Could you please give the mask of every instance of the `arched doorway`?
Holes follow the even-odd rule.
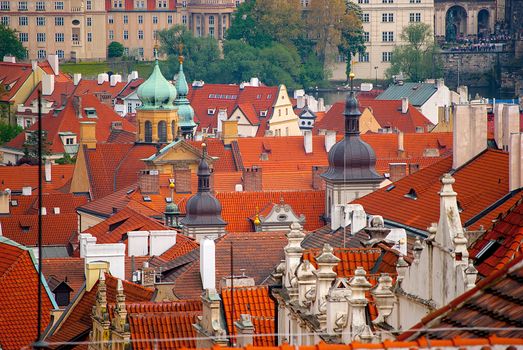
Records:
[[[489,35],[490,33],[489,23],[490,15],[489,11],[487,9],[483,9],[478,12],[478,35],[479,37],[483,37]]]
[[[465,9],[460,6],[457,5],[450,7],[446,14],[445,33],[446,41],[451,42],[455,41],[460,38],[467,35],[467,13]]]
[[[152,123],[149,121],[145,121],[144,126],[144,141],[147,142],[151,143],[152,141]]]
[[[166,143],[167,141],[167,126],[165,121],[160,121],[158,124],[158,139],[160,143]]]

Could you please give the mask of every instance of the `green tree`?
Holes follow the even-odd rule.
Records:
[[[352,69],[352,60],[358,53],[362,54],[366,52],[366,48],[363,35],[362,16],[361,8],[356,4],[349,1],[347,4],[347,16],[349,17],[348,26],[341,31],[341,41],[338,47],[339,51],[346,59],[346,74],[348,79]]]
[[[25,163],[34,164],[38,164],[38,131],[33,131],[28,133],[27,138],[23,145],[23,150],[24,156],[19,160],[19,164]],[[47,133],[44,129],[42,132],[42,158],[44,159],[51,155],[50,146],[53,144],[47,140]]]
[[[434,42],[431,29],[429,25],[424,23],[414,23],[404,28],[400,38],[407,44],[397,46],[392,53],[391,66],[386,73],[389,78],[402,72],[406,79],[415,82],[424,80],[431,77],[439,76],[441,73],[442,65],[436,55],[438,48]]]
[[[111,58],[118,58],[123,56],[124,52],[124,47],[121,43],[114,41],[110,43],[108,47],[108,57]]]
[[[8,142],[18,135],[19,133],[23,131],[23,128],[17,125],[13,126],[2,122],[0,122],[0,144],[2,144]]]
[[[26,50],[21,43],[18,38],[15,31],[1,24],[0,25],[0,57],[3,57],[7,55],[12,55],[19,59],[24,59],[26,56]]]

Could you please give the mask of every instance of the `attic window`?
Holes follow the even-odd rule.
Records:
[[[258,94],[256,98],[259,99],[261,99],[262,95],[260,94]]]
[[[21,225],[21,228],[22,232],[29,232],[30,228],[30,226],[27,226]]]
[[[209,116],[210,115],[214,115],[216,111],[217,110],[209,108],[207,112]]]
[[[134,191],[134,189],[131,189],[127,191],[126,194],[129,195],[133,193]]]
[[[424,132],[424,128],[419,126],[417,126],[416,129],[416,133],[422,133]]]
[[[461,205],[460,201],[457,201],[458,212],[460,213],[463,212],[463,207]]]
[[[172,203],[172,198],[170,197],[166,197],[165,200],[166,203]]]
[[[146,202],[150,202],[152,201],[150,196],[143,196],[143,201]]]
[[[127,221],[127,218],[124,219],[119,221],[111,224],[109,226],[109,232],[111,232],[115,230],[115,229],[119,227]]]
[[[268,153],[264,152],[262,154],[261,152],[260,159],[260,160],[264,161],[268,161],[269,160],[269,156]]]
[[[267,100],[271,99],[272,95],[273,94],[268,94],[267,96]]]
[[[404,195],[404,197],[409,198],[415,200],[417,200],[418,196],[416,192],[413,188],[411,188],[408,193]]]
[[[476,254],[475,261],[476,265],[479,264],[491,256],[501,245],[497,240],[491,240]]]
[[[18,205],[18,200],[11,200],[11,206],[13,207],[17,207]]]
[[[395,185],[391,185],[387,187],[386,191],[388,192],[392,191],[395,187]]]
[[[268,111],[266,110],[262,110],[264,111],[260,111],[260,117],[266,117],[268,113]]]

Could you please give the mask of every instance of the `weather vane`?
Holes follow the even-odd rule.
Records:
[[[183,53],[184,45],[181,41],[178,46],[179,52],[179,63],[182,64],[183,64],[184,58]]]

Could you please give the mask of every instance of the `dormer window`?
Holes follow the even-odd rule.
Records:
[[[69,137],[65,138],[65,144],[68,145],[73,145],[74,143],[74,138],[72,137]]]
[[[416,189],[411,188],[408,193],[404,195],[404,197],[415,200],[417,200],[418,196],[415,190]]]
[[[216,109],[213,109],[209,108],[207,112],[209,116],[210,115],[214,115],[216,111]]]
[[[268,111],[266,110],[262,110],[264,111],[260,111],[260,117],[267,117],[268,113]]]

